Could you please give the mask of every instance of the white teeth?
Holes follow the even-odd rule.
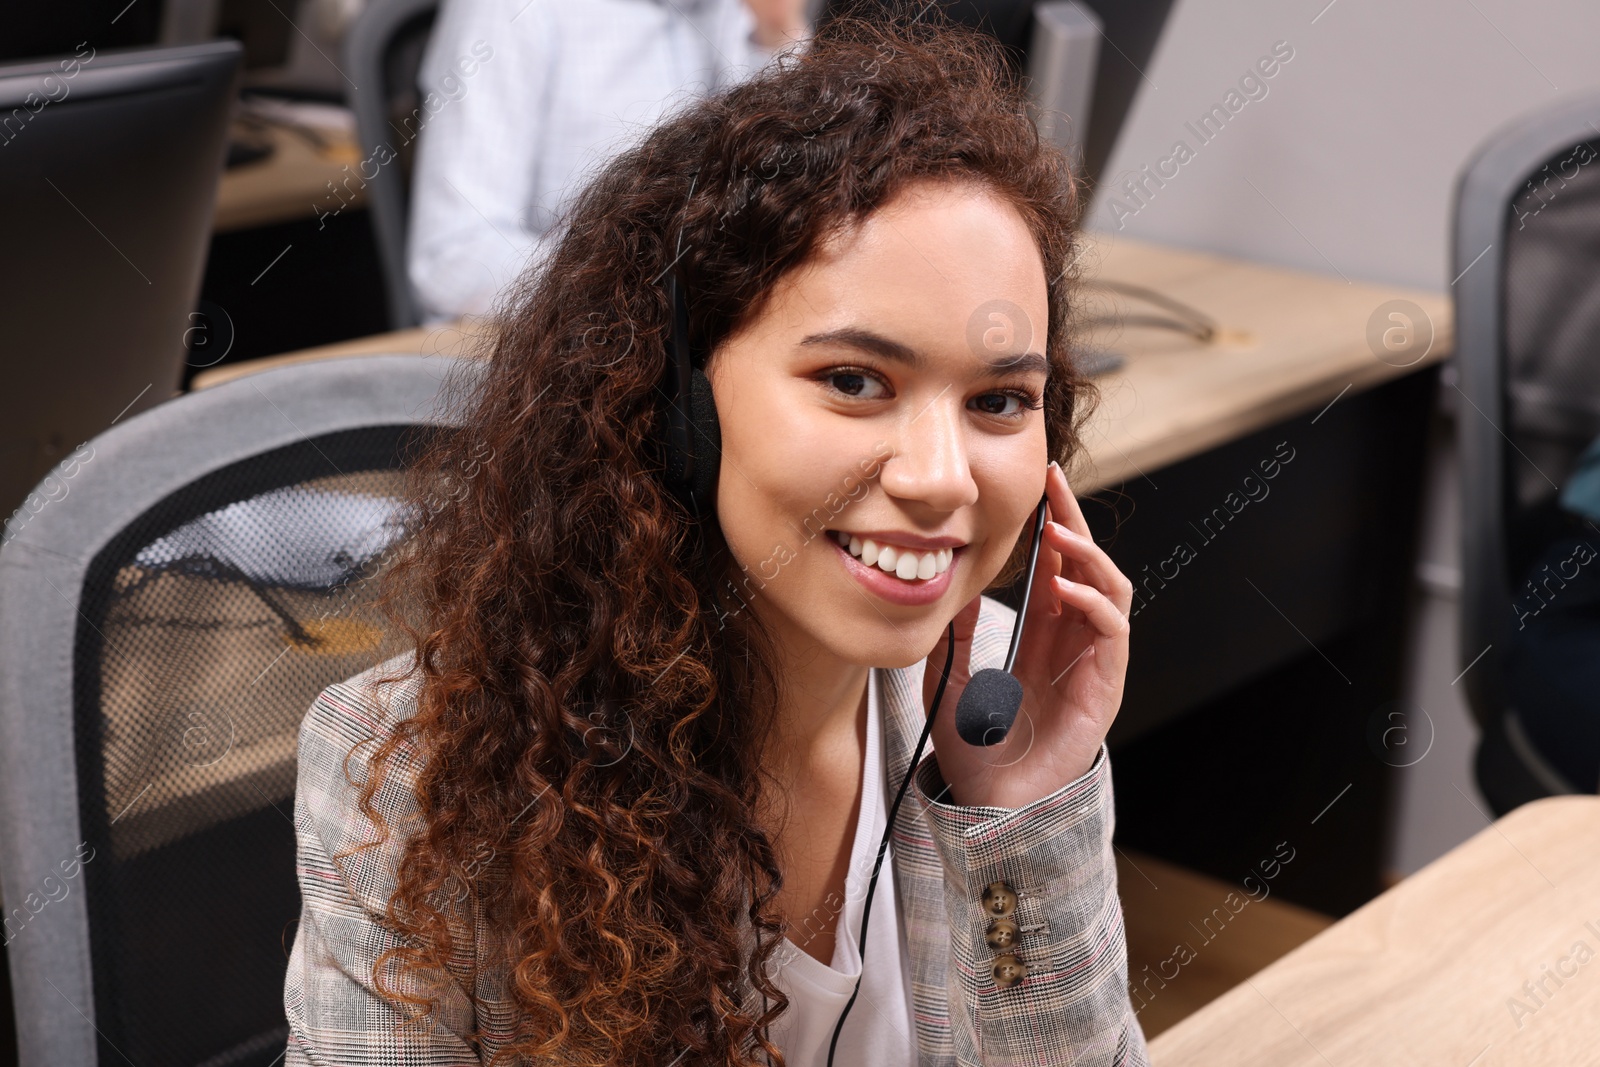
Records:
[[[869,538],[863,538],[840,532],[835,537],[851,554],[870,566],[875,566],[904,580],[925,580],[933,578],[947,570],[952,563],[954,550],[950,548],[943,548],[928,552],[919,552],[886,544],[882,545]]]

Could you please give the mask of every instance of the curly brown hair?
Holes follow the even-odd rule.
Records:
[[[751,80],[685,105],[608,164],[572,204],[554,249],[503,301],[488,346],[492,358],[458,430],[438,433],[413,465],[417,509],[407,551],[386,577],[386,603],[416,650],[405,672],[421,670],[416,710],[378,745],[359,798],[366,815],[390,758],[418,759],[419,829],[406,842],[387,916],[408,947],[381,959],[373,981],[417,1020],[434,1012],[437,1001],[389,989],[380,973],[392,961],[413,974],[448,974],[464,909],[487,920],[522,1024],[504,1053],[542,1064],[746,1064],[783,1058],[765,1031],[788,1005],[766,969],[787,928],[772,903],[784,877],[757,812],[763,789],[775,788],[758,762],[781,691],[772,642],[753,612],[738,611],[729,577],[738,567],[714,522],[695,523],[662,482],[660,399],[671,313],[662,282],[682,227],[693,344],[709,354],[761,309],[776,280],[915,181],[975,182],[1013,205],[1034,235],[1048,283],[1046,438],[1051,457],[1072,460],[1092,389],[1069,357],[1068,320],[1081,194],[1065,155],[1039,138],[1025,95],[992,39],[952,25],[935,10],[891,23],[833,19],[802,53],[785,55]],[[1020,575],[1023,537],[993,589]],[[752,986],[771,1004],[765,1012],[746,1003]]]

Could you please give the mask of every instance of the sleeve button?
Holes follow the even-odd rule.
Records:
[[[982,903],[986,912],[997,918],[1007,917],[1013,912],[1017,901],[1017,895],[1010,885],[1003,881],[997,881],[988,885],[983,892]]]
[[[986,941],[990,948],[1002,950],[1008,950],[1015,946],[1019,932],[1016,923],[1008,918],[1000,918],[990,923],[986,933]]]
[[[993,965],[993,973],[997,987],[1006,988],[1013,986],[1022,980],[1028,970],[1026,966],[1013,955],[1005,954],[995,958]]]

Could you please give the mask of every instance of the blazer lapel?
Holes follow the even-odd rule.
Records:
[[[944,899],[945,878],[915,783],[909,783],[895,818],[890,850],[900,915],[905,929],[919,1065],[926,1067],[953,1064],[955,1055],[948,1017],[947,971],[949,955],[949,922]],[[883,707],[882,736],[886,745],[885,811],[892,805],[926,721],[921,691],[925,660],[904,668],[877,668]],[[931,737],[922,754],[925,760],[932,751]],[[941,706],[941,714],[951,711]]]
[[[905,930],[920,1067],[954,1067],[956,1057],[948,1007],[963,995],[949,971],[951,944],[950,916],[945,903],[946,876],[916,784],[909,783],[895,818],[890,850],[900,913]],[[927,719],[922,693],[926,659],[904,668],[876,668],[882,699],[882,736],[886,745],[885,811],[891,806]],[[1002,666],[1016,611],[985,595],[975,629],[971,655],[971,670]],[[947,690],[939,714],[954,715],[954,702]],[[931,737],[921,756],[925,761],[934,750]],[[965,872],[951,872],[949,879],[959,884]]]

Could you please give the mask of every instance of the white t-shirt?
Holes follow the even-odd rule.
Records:
[[[863,971],[858,949],[865,899],[878,846],[887,823],[886,792],[898,788],[899,782],[885,784],[885,747],[882,743],[877,671],[869,672],[867,726],[862,801],[847,873],[843,916],[838,925],[831,966],[825,966],[787,938],[772,957],[774,982],[789,998],[791,1004],[769,1033],[791,1067],[826,1067],[834,1029]],[[869,964],[862,979],[860,992],[845,1021],[834,1056],[834,1067],[896,1067],[917,1062],[906,946],[898,915],[891,846],[885,855],[873,896],[866,955]],[[805,929],[802,918],[790,917],[795,932]]]

